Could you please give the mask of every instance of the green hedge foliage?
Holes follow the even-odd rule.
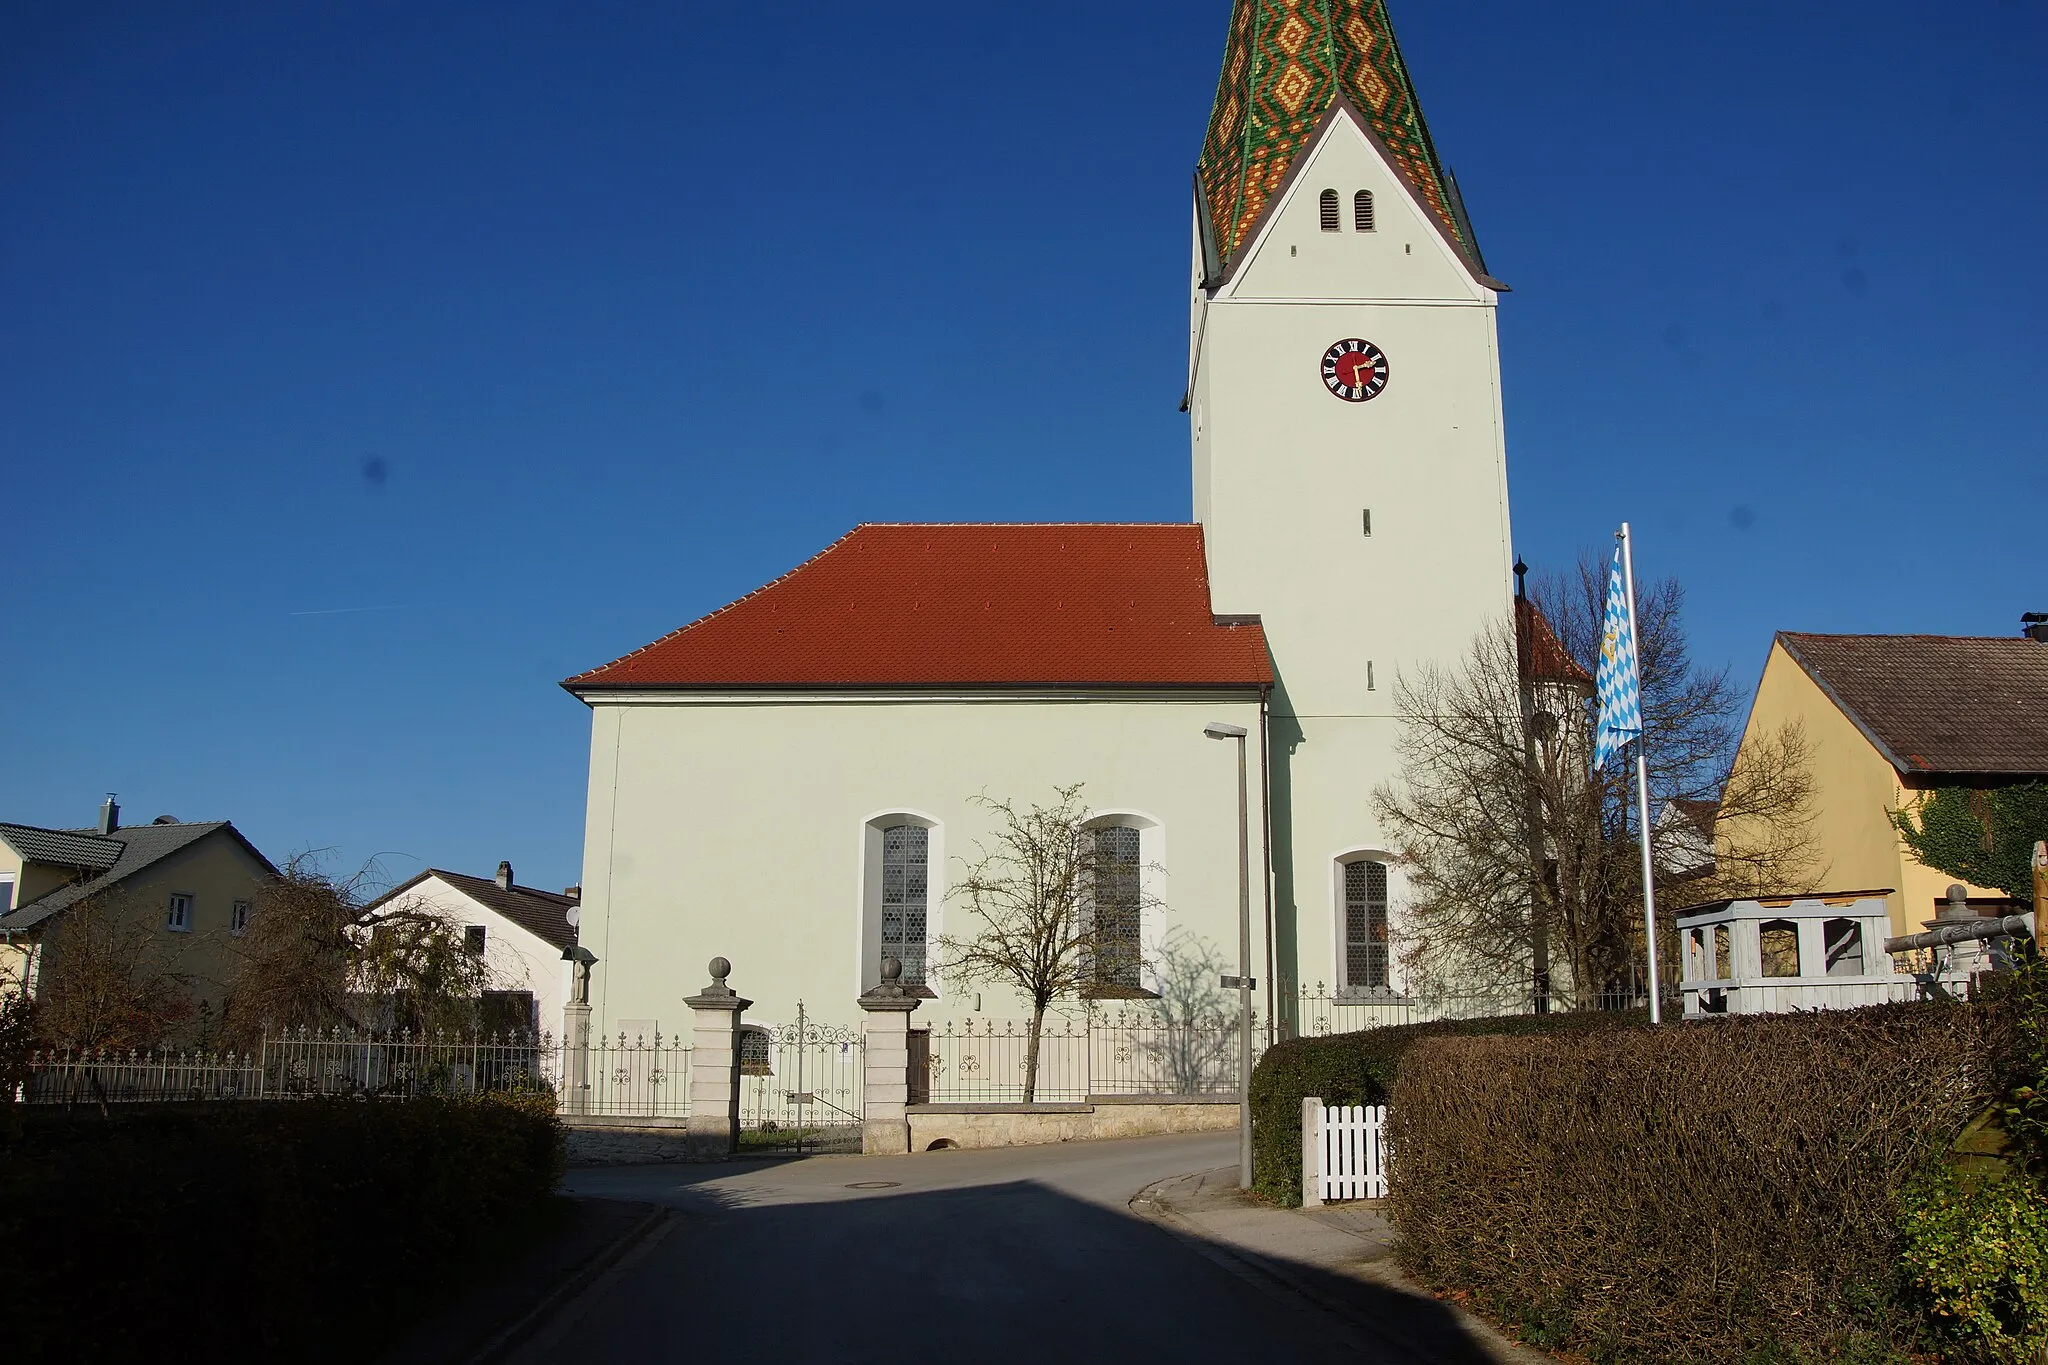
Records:
[[[1405,1264],[1432,1287],[1470,1293],[1481,1306],[1539,1344],[1614,1363],[1881,1359],[1917,1329],[1900,1295],[1900,1194],[1994,1098],[2011,1040],[2011,1012],[1954,1004],[1914,1004],[1786,1016],[1735,1018],[1584,1036],[1430,1038],[1410,1051],[1390,1098],[1391,1204]]]
[[[414,1310],[444,1296],[478,1258],[541,1214],[563,1170],[563,1141],[551,1094],[456,1099],[322,1100],[181,1107],[141,1106],[112,1115],[31,1113],[21,1136],[0,1146],[0,1337],[12,1358],[97,1360],[365,1359],[410,1323]]]
[[[1436,1036],[1600,1031],[1647,1025],[1647,1010],[1620,1012],[1579,1012],[1432,1022],[1285,1040],[1268,1049],[1254,1071],[1251,1090],[1256,1193],[1282,1207],[1299,1206],[1301,1184],[1301,1099],[1316,1095],[1329,1105],[1374,1105],[1387,1103],[1404,1058],[1417,1043]]]

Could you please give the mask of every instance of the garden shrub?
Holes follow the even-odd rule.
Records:
[[[1992,1100],[2011,1035],[2009,1012],[1931,1002],[1799,1015],[1753,1016],[1579,1036],[1426,1038],[1409,1052],[1392,1092],[1389,1117],[1393,1159],[1390,1203],[1406,1266],[1436,1288],[1467,1291],[1498,1319],[1539,1329],[1549,1344],[1605,1361],[1831,1360],[1905,1336],[1911,1323],[1898,1297],[1898,1193]]]
[[[2017,1363],[2037,1360],[2048,1345],[2048,1189],[2024,1173],[1971,1181],[1939,1162],[1901,1191],[1897,1219],[1903,1244],[1900,1265],[1905,1305],[1917,1313],[1931,1344],[1942,1350],[1943,1358]]]
[[[541,1215],[562,1172],[563,1144],[552,1095],[539,1093],[407,1100],[321,1100],[193,1106],[134,1106],[111,1115],[31,1111],[21,1136],[0,1147],[0,1315],[9,1349],[28,1359],[366,1359],[407,1325],[416,1309],[446,1295],[466,1269]]]
[[[1256,1066],[1251,1087],[1256,1193],[1285,1208],[1299,1205],[1301,1181],[1301,1099],[1316,1095],[1329,1105],[1374,1105],[1386,1103],[1404,1058],[1416,1044],[1428,1038],[1449,1035],[1575,1032],[1647,1025],[1647,1010],[1620,1012],[1576,1012],[1429,1022],[1285,1040],[1268,1049]]]

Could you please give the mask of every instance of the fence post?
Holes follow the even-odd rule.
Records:
[[[564,1005],[562,1025],[564,1108],[572,1115],[587,1112],[590,1096],[589,1064],[591,1007],[585,1000]]]
[[[894,957],[885,957],[880,966],[881,982],[857,998],[863,1013],[863,1154],[903,1154],[911,1148],[906,1108],[909,1094],[909,1063],[908,1032],[909,1016],[921,1002],[900,984],[902,963]]]
[[[725,984],[732,968],[728,959],[715,956],[708,965],[713,981],[696,995],[683,1000],[694,1012],[693,1045],[690,1066],[690,1110],[688,1119],[686,1149],[693,1158],[722,1158],[738,1150],[740,1079],[738,1054],[740,1024],[743,1013],[753,1002],[740,997]]]
[[[1321,1195],[1321,1166],[1322,1146],[1320,1129],[1323,1104],[1320,1097],[1304,1097],[1301,1102],[1301,1202],[1303,1207],[1320,1207],[1323,1202]]]

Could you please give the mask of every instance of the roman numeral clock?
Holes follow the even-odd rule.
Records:
[[[1321,361],[1322,381],[1331,394],[1346,402],[1365,402],[1377,396],[1386,388],[1389,375],[1388,361],[1384,353],[1369,341],[1354,338],[1337,341],[1324,352]]]

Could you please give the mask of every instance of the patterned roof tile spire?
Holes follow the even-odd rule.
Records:
[[[1384,0],[1235,0],[1218,90],[1198,166],[1199,188],[1206,206],[1211,278],[1228,270],[1326,112],[1340,98],[1347,99],[1367,119],[1412,188],[1478,273],[1485,272],[1453,185],[1439,161],[1397,44]]]

